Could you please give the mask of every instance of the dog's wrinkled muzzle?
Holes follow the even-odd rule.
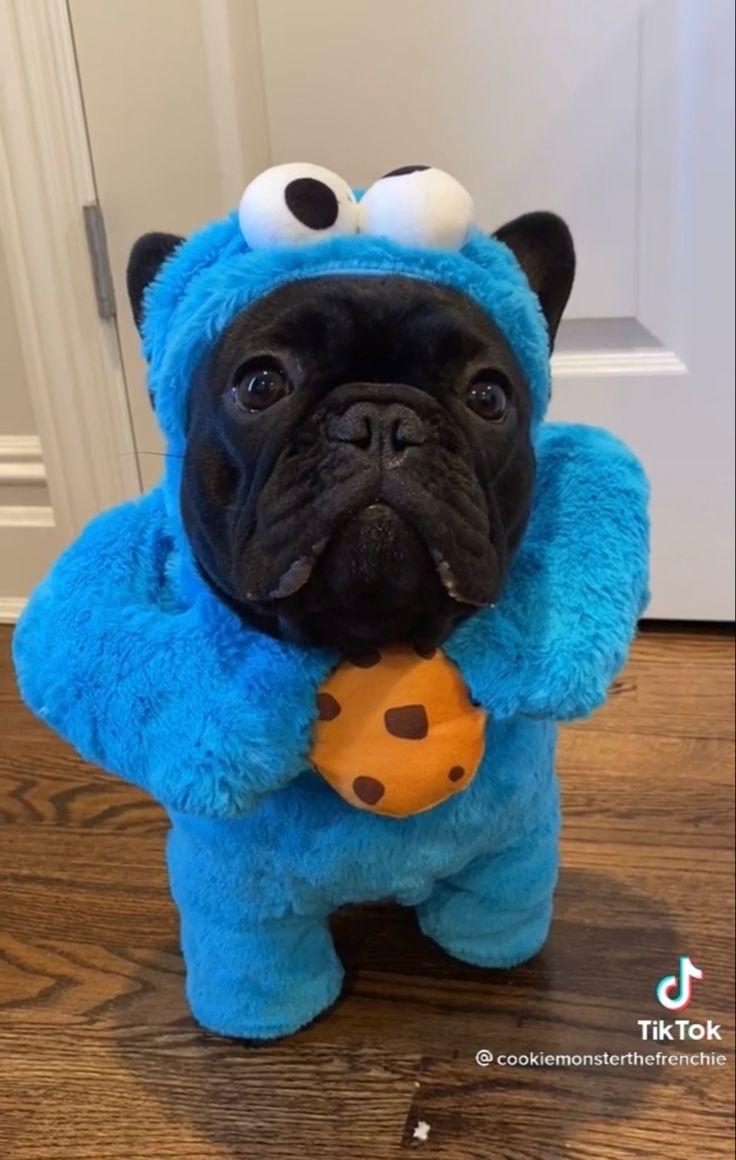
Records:
[[[320,582],[334,595],[355,596],[394,586],[405,593],[429,571],[455,601],[476,607],[490,604],[496,597],[499,563],[490,528],[487,502],[469,463],[473,457],[443,443],[437,432],[447,428],[440,404],[406,385],[350,384],[333,392],[329,408],[312,416],[315,436],[322,444],[322,457],[315,464],[315,474],[324,484],[312,497],[304,480],[292,506],[287,494],[279,494],[276,515],[261,535],[257,529],[244,553],[241,572],[248,577],[247,600],[281,601],[298,593],[311,579],[319,563]],[[275,495],[278,484],[278,468],[269,483]],[[310,504],[309,520],[303,515]]]

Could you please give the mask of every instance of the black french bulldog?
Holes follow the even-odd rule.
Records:
[[[281,287],[254,303],[233,321],[193,377],[181,498],[184,523],[200,573],[222,600],[259,629],[305,644],[330,645],[347,655],[402,640],[424,649],[440,645],[460,618],[496,601],[531,508],[535,470],[530,435],[531,399],[524,376],[505,338],[478,306],[460,292],[401,276],[320,276]],[[515,252],[544,311],[552,343],[573,282],[575,259],[570,232],[556,215],[536,212],[514,220],[495,235]],[[145,287],[182,238],[149,233],[132,248],[127,282],[136,321],[140,324]]]

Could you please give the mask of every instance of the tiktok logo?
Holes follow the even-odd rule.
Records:
[[[685,1009],[692,1000],[692,980],[703,980],[703,971],[696,967],[688,956],[679,956],[678,974],[663,977],[656,986],[656,996],[658,1001],[662,1006],[671,1011],[680,1011]]]
[[[709,1019],[704,1023],[695,1023],[688,1019],[676,1019],[669,1022],[659,1019],[638,1019],[637,1023],[643,1040],[650,1041],[722,1040],[721,1026]],[[672,1012],[683,1011],[692,1001],[692,980],[702,980],[705,974],[700,968],[696,967],[688,956],[679,956],[677,974],[663,977],[656,986],[656,997],[661,1006]]]

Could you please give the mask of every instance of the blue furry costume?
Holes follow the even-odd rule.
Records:
[[[267,1038],[294,1032],[331,1004],[341,991],[342,972],[328,929],[328,915],[344,904],[389,897],[416,908],[422,929],[453,956],[480,966],[509,967],[531,957],[545,941],[551,919],[560,820],[554,763],[556,722],[588,714],[605,699],[607,686],[622,664],[647,595],[647,487],[640,465],[624,445],[603,430],[543,423],[549,391],[548,338],[540,307],[513,255],[503,244],[474,231],[458,251],[405,246],[378,236],[339,237],[308,246],[250,250],[234,215],[195,234],[168,259],[147,294],[143,336],[156,412],[170,452],[162,484],[140,499],[98,516],[60,559],[30,599],[13,639],[21,693],[31,708],[89,759],[143,787],[165,806],[172,822],[167,852],[172,892],[180,911],[188,996],[194,1015],[207,1028],[230,1035]],[[327,651],[298,648],[250,629],[216,599],[197,574],[181,521],[179,492],[188,389],[193,369],[238,312],[282,283],[328,273],[397,273],[458,289],[485,309],[508,340],[526,376],[534,402],[533,439],[538,467],[535,509],[498,606],[479,611],[459,626],[443,648],[459,667],[474,701],[488,711],[485,757],[467,790],[422,814],[397,820],[353,809],[308,766],[316,690],[339,659]]]

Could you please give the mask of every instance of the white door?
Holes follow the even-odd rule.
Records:
[[[31,403],[18,323],[16,319],[11,277],[3,243],[0,238],[0,620],[13,620],[21,608],[23,595],[38,581],[49,566],[60,545],[46,481],[45,464]]]
[[[100,318],[91,281],[82,206],[94,202],[95,190],[65,0],[29,3],[25,0],[0,0],[0,620],[15,620],[31,588],[40,580],[59,552],[93,514],[139,491],[140,486],[114,320]]]
[[[323,163],[359,185],[402,163],[431,162],[454,172],[475,194],[481,224],[490,230],[527,209],[554,208],[570,222],[578,246],[579,276],[555,356],[554,418],[606,425],[624,437],[645,461],[653,486],[653,617],[720,620],[733,619],[733,0],[373,0],[155,0],[69,0],[98,194],[104,210],[120,311],[120,335],[142,477],[148,483],[158,474],[160,445],[150,418],[136,336],[124,305],[124,263],[134,238],[148,229],[185,231],[235,205],[245,182],[267,163],[299,159]]]

